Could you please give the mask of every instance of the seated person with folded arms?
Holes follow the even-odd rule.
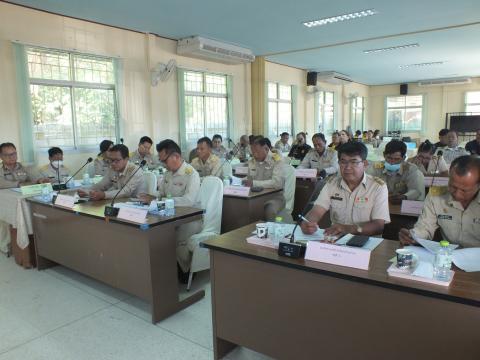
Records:
[[[259,187],[271,189],[283,189],[285,182],[285,167],[288,166],[283,160],[281,155],[272,153],[269,148],[269,142],[267,138],[257,137],[254,141],[252,147],[253,158],[248,161],[248,173],[247,178],[243,180],[243,185],[251,187]],[[285,208],[285,199],[282,193],[279,193],[277,197],[266,202],[264,206],[265,214],[265,220],[273,221],[278,213]]]
[[[227,158],[231,157],[230,156],[229,150],[222,145],[223,140],[221,135],[217,134],[214,134],[212,138],[212,153],[221,159]]]
[[[288,155],[288,157],[293,158],[299,160],[303,160],[306,155],[311,148],[311,146],[307,144],[306,143],[306,134],[303,132],[301,132],[296,135],[296,140],[292,146]]]
[[[289,139],[289,133],[285,132],[283,132],[280,136],[280,140],[278,140],[275,144],[275,149],[276,149],[280,152],[289,152],[291,148],[290,144],[288,143]]]
[[[62,183],[64,178],[69,176],[70,170],[63,165],[63,151],[57,147],[53,147],[48,150],[49,159],[50,163],[43,166],[38,169],[39,177],[49,179],[50,182],[55,183]]]
[[[222,160],[218,157],[212,153],[212,141],[207,137],[202,137],[197,142],[197,157],[192,160],[191,165],[198,173],[200,177],[211,176],[216,176],[222,179],[226,176],[231,177],[233,173],[225,173],[225,169],[224,166],[225,160]]]
[[[415,237],[423,239],[433,239],[435,232],[439,227],[443,239],[447,240],[451,243],[460,245],[464,247],[480,247],[480,158],[475,156],[461,156],[452,162],[449,173],[449,187],[439,188],[445,190],[440,192],[429,192],[426,198],[422,212],[412,231]],[[406,229],[400,229],[399,240],[404,245],[415,244],[411,231]]]
[[[317,169],[317,176],[324,178],[328,175],[330,175],[338,172],[338,160],[337,153],[334,149],[326,147],[326,141],[323,133],[317,133],[313,135],[312,140],[314,148],[310,150],[297,168],[300,169]]]
[[[408,159],[407,161],[416,165],[421,172],[426,176],[435,174],[435,173],[439,176],[448,176],[448,167],[443,157],[443,156],[434,155],[436,148],[430,141],[426,140],[425,142],[421,143],[418,149],[416,156]]]
[[[150,152],[153,142],[151,138],[147,136],[144,136],[140,138],[137,150],[130,154],[129,158],[131,162],[138,165],[144,160],[146,160],[146,166],[150,168],[155,167],[159,165],[158,159],[154,156]]]
[[[363,143],[354,141],[345,144],[338,148],[340,174],[330,176],[315,202],[313,207],[305,217],[308,221],[303,221],[301,225],[302,231],[307,234],[313,234],[318,228],[318,223],[329,210],[332,226],[324,230],[326,235],[340,236],[344,234],[371,235],[381,234],[385,224],[390,222],[388,202],[388,188],[382,179],[369,175],[365,171],[368,165],[367,157],[368,151]]]
[[[112,199],[122,187],[126,184],[122,191],[118,194],[117,198],[128,197],[135,197],[139,194],[145,192],[145,183],[142,169],[136,172],[132,179],[130,178],[134,172],[138,169],[138,165],[129,162],[129,152],[128,147],[122,144],[116,144],[108,152],[111,165],[107,172],[103,177],[101,181],[91,187],[89,191],[80,189],[78,193],[81,197],[85,197],[89,196],[94,201],[106,199]]]
[[[454,130],[449,130],[447,134],[447,146],[443,148],[443,156],[447,164],[450,165],[453,160],[461,156],[470,154],[463,148],[458,146],[458,133]]]
[[[100,151],[97,157],[94,161],[94,175],[98,175],[103,176],[107,173],[110,168],[110,160],[108,157],[108,153],[109,149],[113,147],[113,142],[109,140],[104,140],[99,144]]]
[[[377,162],[368,168],[367,173],[373,176],[379,177],[387,183],[389,194],[389,201],[394,204],[399,204],[403,199],[412,200],[424,200],[425,194],[425,190],[424,177],[421,171],[413,164],[405,161],[407,147],[405,143],[399,140],[391,140],[385,147],[384,154],[385,162]]]

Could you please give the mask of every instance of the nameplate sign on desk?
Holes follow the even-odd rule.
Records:
[[[55,200],[55,205],[67,208],[71,208],[70,209],[74,207],[75,199],[75,197],[73,196],[61,194],[58,194]]]
[[[449,177],[436,177],[434,178],[429,176],[425,176],[424,179],[424,183],[425,187],[436,186],[448,186]],[[432,178],[433,180],[433,185],[432,184]]]
[[[121,207],[117,216],[118,219],[121,219],[141,224],[145,223],[146,218],[148,211],[148,209],[142,209],[126,207]]]
[[[296,178],[316,178],[317,174],[317,169],[295,169],[295,174]]]
[[[25,186],[21,186],[20,188],[23,196],[33,196],[38,195],[42,193],[43,188],[48,188],[49,192],[53,192],[52,184],[50,183],[44,183],[42,184],[37,184]]]
[[[318,242],[308,242],[305,259],[337,265],[361,269],[368,270],[371,251],[359,248],[334,245]]]
[[[248,197],[250,192],[250,187],[240,186],[225,186],[224,189],[224,195],[232,195],[242,197]]]
[[[407,200],[403,200],[401,206],[401,213],[413,214],[420,215],[422,211],[425,202],[421,201]]]
[[[234,170],[236,175],[248,175],[248,167],[236,167]]]
[[[256,236],[251,236],[246,239],[247,241],[247,243],[256,245],[261,246],[272,248],[274,249],[278,247],[276,246],[275,246],[271,238],[259,238]]]

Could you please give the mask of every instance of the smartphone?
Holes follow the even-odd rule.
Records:
[[[346,244],[347,246],[362,247],[365,245],[369,238],[368,236],[356,235],[354,235],[351,239],[346,242]]]

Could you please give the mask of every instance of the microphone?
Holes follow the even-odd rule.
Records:
[[[113,198],[110,205],[105,206],[104,215],[107,216],[117,216],[119,211],[119,208],[115,208],[114,205],[115,200],[120,193],[133,177],[138,171],[139,170],[145,166],[146,162],[146,160],[142,160],[139,166],[127,180],[124,185],[120,188]]]
[[[83,165],[68,179],[65,183],[63,187],[57,189],[58,193],[57,195],[59,194],[61,190],[65,190],[67,187],[68,182],[74,178],[86,165],[93,161],[93,157],[89,157],[84,165]],[[55,203],[56,197],[55,195],[52,199],[52,203]],[[52,188],[55,190],[55,189],[53,186]]]
[[[124,139],[122,138],[120,138],[120,143],[123,144],[124,144]]]
[[[432,180],[430,186],[431,187],[433,186],[435,177],[437,172],[439,162],[440,158],[443,154],[443,151],[439,150],[437,153],[438,158],[436,164],[433,176],[432,175]]]

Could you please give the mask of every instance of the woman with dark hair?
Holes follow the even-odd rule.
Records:
[[[288,155],[288,157],[293,158],[299,160],[303,160],[303,159],[307,153],[311,148],[311,146],[307,144],[306,143],[306,134],[303,132],[299,132],[296,136],[296,140],[292,146],[292,147]]]
[[[113,142],[109,140],[103,140],[100,144],[99,149],[100,147],[100,151],[97,157],[94,161],[94,175],[99,175],[104,176],[106,173],[110,165],[110,160],[107,156],[107,152],[114,146]]]
[[[434,155],[436,150],[435,144],[434,146],[428,139],[419,146],[416,156],[408,159],[407,161],[415,164],[424,175],[433,175],[436,171],[438,176],[448,176],[448,167],[445,161],[442,156]]]

